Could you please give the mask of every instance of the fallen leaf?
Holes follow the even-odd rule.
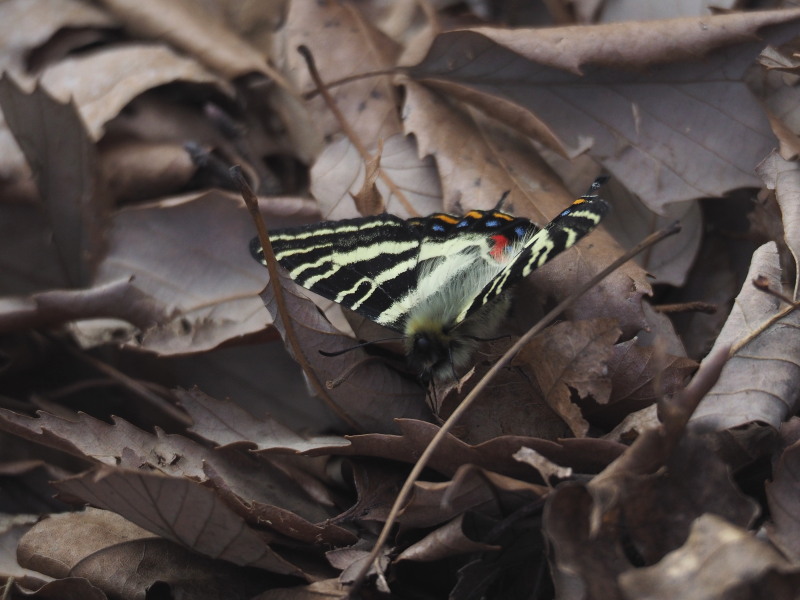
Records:
[[[698,518],[685,545],[667,556],[658,565],[629,571],[620,575],[619,583],[625,598],[666,599],[680,597],[703,598],[793,598],[800,578],[797,567],[790,564],[774,549],[766,543],[755,538],[746,531],[729,523],[720,517],[709,514]]]
[[[591,395],[598,404],[606,404],[612,388],[607,365],[612,355],[612,346],[621,334],[614,321],[607,319],[598,319],[593,321],[565,322],[552,326],[533,339],[519,355],[518,362],[533,374],[542,390],[545,401],[568,424],[574,435],[581,437],[586,435],[589,425],[584,419],[577,405],[573,401],[573,393],[579,400]]]
[[[777,428],[786,417],[795,412],[796,394],[792,393],[797,387],[800,374],[800,338],[794,334],[800,320],[800,315],[795,311],[760,333],[732,356],[723,370],[719,381],[703,400],[692,417],[691,424],[697,430],[719,430],[740,426],[755,421],[767,423]],[[780,303],[777,299],[755,288],[751,281],[759,276],[763,276],[774,285],[782,280],[775,243],[769,243],[759,248],[753,256],[750,270],[732,311],[709,356],[722,347],[739,342],[779,311]]]
[[[768,189],[774,191],[780,210],[785,242],[795,260],[795,270],[800,264],[800,210],[798,210],[798,199],[800,199],[800,170],[796,161],[792,162],[782,159],[779,154],[773,151],[759,166],[758,172]],[[800,274],[796,274],[793,294],[796,298],[800,292]]]
[[[476,517],[474,513],[463,513],[450,522],[438,528],[419,541],[405,549],[396,559],[397,562],[407,560],[432,562],[456,555],[477,552],[493,550],[499,550],[501,546],[480,542],[480,538],[485,536],[487,532],[486,520]]]
[[[515,30],[486,27],[440,33],[426,58],[410,71],[413,78],[470,104],[544,142],[558,138],[561,150],[573,157],[587,150],[657,213],[668,203],[706,196],[716,197],[736,187],[758,186],[752,170],[775,143],[763,110],[742,81],[745,69],[754,61],[764,44],[751,38],[768,25],[786,25],[762,33],[768,43],[779,44],[795,31],[799,12],[777,11],[585,27]],[[680,129],[666,125],[675,121],[675,110],[682,115]],[[749,140],[744,151],[740,141]]]
[[[268,580],[265,574],[216,562],[189,552],[169,541],[162,539],[110,512],[87,508],[84,512],[50,516],[38,524],[22,538],[19,550],[20,560],[31,568],[61,579],[83,577],[111,596],[117,598],[144,598],[160,586],[175,595],[184,595],[201,600],[221,597],[246,599],[264,587]]]
[[[214,10],[214,5],[197,5],[191,2],[178,1],[167,4],[145,0],[102,0],[101,4],[123,24],[130,32],[162,42],[166,42],[192,56],[212,70],[228,78],[232,78],[254,72],[270,75],[275,74],[268,66],[265,56],[229,27],[221,10]]]
[[[798,513],[796,499],[800,490],[800,476],[798,472],[800,465],[800,441],[793,441],[780,455],[773,473],[773,479],[765,484],[766,496],[772,521],[767,528],[770,539],[786,556],[796,562],[800,556],[800,514]]]
[[[72,287],[84,287],[88,284],[105,250],[105,236],[110,207],[96,187],[95,176],[95,150],[74,102],[59,103],[47,89],[37,86],[32,93],[26,93],[8,75],[0,80],[0,107],[34,174],[55,244],[56,260]]]
[[[60,491],[82,499],[97,507],[109,510],[154,533],[214,559],[221,559],[242,566],[253,566],[273,572],[303,577],[310,576],[269,547],[259,533],[245,524],[243,520],[211,491],[192,481],[168,477],[155,473],[101,466],[92,471],[59,481],[55,485]]]

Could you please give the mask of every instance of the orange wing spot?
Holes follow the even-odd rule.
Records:
[[[495,212],[492,213],[492,217],[506,220],[507,221],[511,221],[515,218],[505,213],[495,211]]]
[[[452,225],[457,223],[460,219],[451,215],[443,214],[436,214],[433,218],[444,222]]]
[[[575,205],[582,204],[586,202],[587,200],[584,198],[578,198],[571,204]]]
[[[481,212],[473,210],[473,211],[468,212],[465,216],[467,218],[479,219],[483,217],[482,216]]]

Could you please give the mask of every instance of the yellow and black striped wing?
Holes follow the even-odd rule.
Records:
[[[469,300],[456,318],[456,324],[460,323],[497,297],[515,285],[522,279],[560,253],[572,246],[596,227],[609,210],[608,204],[601,198],[593,194],[606,179],[598,179],[592,186],[588,194],[578,199],[555,218],[545,227],[534,234],[524,243],[519,251],[483,288],[475,297]]]
[[[302,227],[271,232],[270,239],[278,262],[288,271],[291,278],[301,286],[359,313],[380,324],[401,331],[405,310],[397,310],[398,304],[416,285],[416,268],[419,256],[422,232],[398,217],[386,214],[373,217],[315,224]],[[250,245],[255,257],[264,262],[263,252],[256,237]],[[387,314],[399,314],[401,318],[389,318]]]

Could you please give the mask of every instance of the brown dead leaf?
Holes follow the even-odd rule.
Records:
[[[85,578],[67,578],[51,581],[46,583],[39,578],[25,577],[26,578],[9,581],[8,591],[10,600],[26,599],[47,600],[108,600],[108,596],[99,588],[94,586]]]
[[[351,430],[385,432],[396,430],[395,420],[401,418],[430,419],[430,412],[424,401],[424,390],[420,385],[374,357],[370,357],[363,349],[357,348],[337,356],[321,356],[317,349],[330,353],[353,348],[354,340],[343,335],[328,322],[312,302],[305,297],[302,290],[287,276],[283,275],[280,285],[291,316],[295,339],[288,337],[282,318],[278,313],[274,284],[266,287],[261,297],[273,317],[275,326],[284,338],[288,350],[301,365],[311,381],[314,392],[322,398],[326,404]],[[379,410],[375,410],[375,397],[385,405]]]
[[[647,236],[677,220],[681,225],[680,232],[665,239],[638,256],[634,259],[654,278],[651,283],[664,284],[678,287],[683,286],[700,249],[702,238],[703,221],[700,206],[697,202],[687,202],[671,204],[664,207],[660,214],[654,213],[641,201],[625,190],[613,179],[607,184],[608,194],[613,200],[613,209],[603,222],[604,226],[622,247],[632,247]]]
[[[580,400],[590,396],[599,404],[607,404],[611,390],[611,382],[608,376],[608,363],[611,359],[613,345],[620,335],[616,322],[610,319],[597,319],[592,321],[563,322],[550,327],[534,339],[519,355],[518,362],[531,372],[542,390],[545,400],[552,409],[563,418],[577,438],[585,436],[589,427],[578,407],[573,401],[573,394]]]
[[[446,209],[461,213],[474,209],[489,209],[494,207],[504,192],[510,192],[504,208],[516,215],[526,217],[542,226],[568,205],[572,199],[558,180],[542,162],[531,143],[521,136],[472,117],[450,104],[440,95],[412,82],[406,82],[406,127],[419,141],[421,151],[434,157],[442,180]],[[618,319],[623,330],[631,334],[646,326],[640,303],[641,297],[650,293],[650,286],[643,271],[631,262],[583,295],[568,312],[570,318],[579,319],[606,316]],[[541,296],[562,299],[605,266],[621,253],[619,245],[601,227],[587,239],[535,273],[531,278]]]
[[[383,149],[383,141],[379,138],[378,148],[374,156],[365,162],[365,173],[362,188],[355,194],[351,194],[358,213],[366,216],[379,214],[385,211],[385,205],[381,194],[376,185],[376,181],[380,172],[380,166]]]
[[[60,579],[70,577],[84,577],[114,598],[146,598],[149,587],[166,586],[172,595],[183,595],[201,600],[221,597],[245,599],[258,592],[268,581],[267,575],[251,570],[246,570],[190,553],[173,543],[155,536],[151,533],[110,512],[87,508],[84,512],[53,515],[38,524],[22,539],[19,550],[20,560],[31,568]]]
[[[95,187],[95,150],[73,102],[61,103],[42,87],[37,87],[32,93],[25,93],[7,76],[0,79],[0,106],[7,122],[34,173],[44,209],[55,245],[56,260],[71,286],[83,287],[88,284],[105,249],[105,233],[110,207]]]
[[[570,430],[566,423],[543,398],[542,393],[529,375],[512,368],[501,371],[492,381],[492,394],[483,394],[476,399],[459,419],[457,435],[466,443],[477,444],[491,440],[499,436],[521,436],[553,440],[570,436]],[[435,394],[442,406],[436,409],[439,419],[447,418],[488,371],[501,354],[493,350],[485,356],[476,355],[482,359],[474,368],[474,372],[457,388]]]
[[[93,470],[58,482],[54,485],[62,492],[81,499],[95,506],[114,512],[140,526],[190,549],[215,559],[221,559],[242,566],[253,566],[273,572],[308,577],[298,566],[294,565],[270,548],[259,533],[245,524],[244,520],[210,490],[192,481],[168,477],[156,473],[101,466]]]
[[[17,561],[16,552],[19,541],[25,534],[38,520],[38,515],[16,513],[12,514],[4,514],[11,512],[7,509],[3,509],[3,515],[0,519],[0,577],[13,577],[18,578],[37,575],[34,571],[23,568]]]
[[[300,586],[285,588],[274,588],[264,592],[252,598],[251,600],[345,600],[350,597],[350,591],[348,587],[342,585],[338,578],[314,582],[305,586]]]
[[[767,188],[774,191],[780,209],[784,241],[791,252],[795,262],[795,280],[793,294],[796,299],[800,291],[800,246],[800,183],[800,167],[797,162],[784,160],[778,153],[773,151],[759,166],[758,173]]]
[[[310,495],[299,483],[301,475],[285,465],[278,466],[231,450],[210,450],[183,436],[156,431],[155,435],[141,430],[116,417],[112,425],[81,413],[76,420],[68,420],[40,412],[37,418],[29,418],[0,408],[0,428],[45,445],[106,465],[153,470],[170,476],[210,484],[250,525],[262,527],[267,523],[273,537],[300,539],[309,544],[341,544],[352,540],[349,532],[323,523],[336,514],[335,508]],[[231,415],[230,424],[235,421],[236,415]]]
[[[52,233],[38,203],[0,202],[0,270],[4,274],[0,279],[0,294],[4,295],[3,302],[23,303],[21,297],[13,300],[9,296],[22,296],[35,292],[56,288],[68,287],[67,275],[54,258],[58,256],[53,244]]]
[[[102,152],[98,157],[100,177],[105,187],[114,197],[117,203],[133,202],[171,195],[183,189],[198,169],[183,146],[175,143],[141,142],[127,141],[104,147]]]
[[[227,84],[206,71],[202,66],[192,60],[179,55],[167,47],[154,45],[133,45],[122,47],[111,47],[69,58],[49,68],[42,77],[42,85],[56,98],[62,101],[73,100],[92,139],[96,141],[102,137],[106,123],[114,118],[135,97],[157,86],[180,81],[202,84],[214,84],[218,90],[228,91]]]
[[[774,471],[772,480],[765,483],[766,496],[772,520],[767,529],[771,541],[788,557],[796,563],[800,557],[800,514],[798,510],[797,499],[800,494],[800,441],[795,440],[781,453]]]
[[[592,504],[591,496],[581,484],[567,483],[558,486],[548,498],[543,515],[543,533],[550,542],[552,549],[549,561],[557,597],[586,598],[609,600],[622,599],[617,582],[617,575],[628,569],[630,565],[616,536],[605,527],[597,532],[590,532],[589,520]]]
[[[129,339],[130,345],[161,354],[194,352],[215,347],[229,339],[263,329],[269,322],[269,316],[256,296],[265,283],[263,269],[249,254],[246,241],[252,236],[252,223],[240,200],[221,192],[210,192],[196,196],[166,200],[153,204],[122,209],[115,214],[109,238],[110,251],[99,267],[95,283],[99,285],[122,278],[134,277],[133,285],[156,302],[156,307],[171,318],[145,331],[141,340]],[[87,335],[92,332],[91,323],[80,325],[79,329]]]
[[[263,451],[274,450],[290,452],[302,452],[321,446],[329,448],[336,445],[347,446],[351,443],[339,436],[321,436],[306,437],[285,426],[270,416],[259,418],[251,414],[232,401],[219,401],[196,389],[191,390],[175,390],[182,406],[189,414],[193,421],[189,431],[220,446],[245,442],[251,443],[255,450]]]
[[[556,136],[563,151],[573,156],[587,150],[658,213],[667,203],[707,196],[716,197],[733,188],[759,185],[752,170],[775,143],[763,110],[741,80],[744,72],[765,44],[752,41],[753,36],[768,25],[787,25],[762,32],[768,42],[779,43],[796,31],[797,11],[777,11],[586,27],[516,30],[487,27],[440,33],[426,59],[410,71],[417,80],[474,105],[502,121],[546,142]]]
[[[179,0],[165,4],[156,0],[102,0],[101,4],[123,24],[131,33],[162,42],[166,42],[198,60],[211,70],[219,73],[227,79],[253,72],[257,72],[269,76],[281,77],[267,65],[266,57],[243,38],[231,29],[224,12],[211,4],[197,4],[189,1]]]
[[[634,339],[614,345],[607,367],[611,383],[611,394],[607,405],[585,404],[581,405],[584,416],[593,424],[608,430],[632,413],[653,404],[662,397],[672,395],[684,386],[688,378],[697,369],[697,363],[687,358],[664,353],[652,346],[646,347],[638,345]]]
[[[408,560],[430,562],[462,554],[494,550],[500,550],[500,546],[478,541],[487,534],[490,526],[494,524],[486,519],[478,518],[475,513],[462,513],[450,522],[438,528],[419,541],[405,549],[396,559],[397,562]]]
[[[740,426],[757,420],[777,428],[783,420],[796,411],[798,379],[800,375],[800,336],[795,335],[800,319],[800,313],[795,311],[771,326],[734,354],[727,363],[718,382],[702,401],[692,418],[692,425],[698,430],[719,430]],[[773,285],[778,287],[781,277],[776,245],[772,242],[759,248],[753,256],[750,270],[732,311],[709,356],[719,349],[742,340],[779,311],[780,303],[777,299],[755,288],[751,280],[763,275]]]
[[[429,157],[419,158],[416,144],[412,138],[398,134],[385,139],[379,171],[387,178],[378,178],[376,188],[383,198],[387,212],[403,217],[408,217],[431,214],[441,208],[441,195],[440,186],[434,163]],[[340,138],[327,146],[318,157],[311,171],[311,193],[319,202],[324,218],[333,220],[363,216],[357,211],[350,194],[355,193],[362,187],[365,175],[364,161],[351,142],[345,138]],[[406,202],[401,202],[399,195],[388,186],[386,179],[399,190]]]
[[[530,448],[522,447],[512,456],[514,459],[529,465],[538,471],[544,481],[549,485],[551,484],[551,478],[554,477],[561,479],[571,478],[572,474],[572,469],[568,467],[563,467],[549,460],[536,451]]]
[[[789,564],[776,550],[766,543],[757,539],[744,530],[717,516],[709,514],[698,518],[685,545],[654,566],[629,571],[620,575],[619,584],[626,598],[644,598],[656,600],[677,598],[740,599],[775,598],[788,600],[795,597],[800,578],[798,568]]]
[[[639,21],[661,19],[667,19],[679,17],[703,17],[709,14],[709,9],[734,9],[735,0],[691,0],[672,3],[642,1],[636,0],[609,0],[604,2],[598,18],[599,22]]]
[[[504,475],[525,479],[531,477],[530,469],[514,460],[512,456],[521,446],[531,447],[552,461],[572,468],[577,473],[597,473],[621,454],[626,446],[598,439],[563,439],[558,442],[521,436],[501,436],[477,445],[469,445],[449,434],[439,446],[427,466],[451,478],[461,465],[469,464],[485,468]],[[402,435],[368,434],[347,437],[351,444],[347,447],[320,448],[308,451],[309,455],[333,454],[347,456],[378,457],[409,463],[414,463],[436,433],[439,427],[430,423],[408,419],[398,419],[397,423]]]
[[[6,72],[12,75],[18,81],[31,77],[27,65],[31,52],[52,38],[58,32],[67,29],[92,28],[109,28],[115,25],[115,21],[105,13],[91,4],[75,0],[65,0],[55,3],[49,0],[11,0],[0,4],[0,45],[4,50],[0,58],[0,73]]]
[[[354,5],[329,2],[320,3],[313,0],[297,0],[290,3],[284,27],[276,38],[275,60],[289,75],[299,90],[313,91],[314,85],[304,60],[296,50],[302,44],[309,48],[324,82],[334,81],[345,77],[393,68],[400,48],[365,19]],[[363,145],[368,148],[373,147],[378,139],[387,139],[402,131],[396,108],[396,93],[388,76],[365,77],[329,90],[336,105]],[[325,138],[341,132],[341,125],[333,116],[320,96],[305,103],[315,125]]]

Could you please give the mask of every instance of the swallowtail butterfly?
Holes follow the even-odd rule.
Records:
[[[467,364],[478,342],[494,335],[510,305],[509,288],[593,230],[609,209],[607,203],[595,194],[606,178],[599,178],[588,191],[542,229],[528,220],[496,210],[485,211],[473,210],[460,217],[444,213],[405,220],[389,214],[309,225],[270,232],[270,239],[277,259],[297,284],[342,305],[379,324],[403,334],[408,364],[423,380],[448,378]],[[264,264],[264,254],[257,237],[250,243],[253,255]]]

